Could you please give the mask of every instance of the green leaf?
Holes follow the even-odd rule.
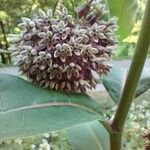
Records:
[[[102,82],[106,90],[114,101],[116,103],[118,103],[119,99],[120,96],[125,82],[126,76],[126,71],[127,73],[126,69],[121,68],[117,67],[113,67],[109,73],[105,76],[102,77],[102,81],[104,82]]]
[[[118,24],[119,28],[118,30],[118,34],[120,37],[120,39],[123,39],[127,37],[132,30],[133,27],[136,19],[138,4],[137,5],[137,0],[107,0],[108,6],[108,7],[110,11],[111,16],[117,16],[118,18]]]
[[[20,78],[11,75],[5,74],[0,74],[0,139],[11,138],[15,138],[27,136],[45,132],[58,130],[73,126],[77,124],[95,120],[99,119],[104,121],[104,119],[100,112],[100,105],[95,101],[86,95],[80,94],[74,94],[64,93],[52,90],[42,88],[35,85],[31,84],[24,80]]]
[[[54,13],[59,2],[59,0],[50,0],[52,1],[48,1],[47,3],[49,6],[49,8],[50,6],[53,11],[53,13]]]
[[[107,131],[101,123],[97,121],[93,121],[93,122],[86,123],[75,126],[67,129],[66,132],[66,136],[69,142],[73,149],[74,150],[110,150],[110,139],[108,131]]]
[[[113,67],[109,73],[108,74],[108,75],[102,77],[103,84],[109,94],[116,104],[117,103],[118,103],[124,86],[127,75],[127,69],[125,69],[117,67]],[[141,76],[137,89],[135,96],[135,98],[139,96],[145,92],[149,89],[150,89],[150,69],[144,68],[144,69]]]
[[[144,70],[143,70],[141,78],[139,84],[136,94],[136,97],[140,96],[142,94],[149,89],[150,89],[150,69],[144,68]]]

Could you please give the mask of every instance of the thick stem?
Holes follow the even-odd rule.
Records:
[[[111,142],[110,140],[111,144],[110,142],[111,148],[111,150],[121,150],[122,146],[122,133],[118,132],[113,132],[110,136]]]
[[[8,43],[5,30],[4,24],[1,20],[0,23],[0,24],[2,31],[5,43],[5,49],[8,50],[8,46],[9,48]],[[4,54],[1,54],[2,58],[2,63],[5,64],[7,63],[7,57],[6,59]],[[11,62],[10,54],[6,54],[8,55],[9,62]]]
[[[113,131],[117,133],[122,133],[123,131],[124,126],[126,118],[130,108],[132,102],[137,88],[138,82],[140,78],[146,58],[148,51],[148,50],[150,43],[150,32],[149,28],[150,24],[150,0],[147,0],[147,2],[144,16],[142,26],[139,37],[136,47],[135,52],[127,78],[124,89],[122,95],[120,99],[120,103],[119,105],[113,121],[111,125]],[[119,143],[113,142],[113,135],[112,138],[112,143],[111,141],[112,150],[121,150],[121,144]],[[119,140],[120,136],[117,137],[119,138],[115,140],[116,142],[116,140],[121,142],[121,140]],[[116,145],[117,149],[113,149]],[[117,146],[118,145],[120,146]]]

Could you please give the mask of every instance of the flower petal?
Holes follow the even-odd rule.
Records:
[[[57,50],[61,50],[62,49],[62,45],[61,44],[57,44],[56,47]]]
[[[59,27],[56,25],[51,25],[52,30],[56,32],[59,31]]]
[[[66,60],[66,56],[61,56],[60,58],[62,62],[65,62]]]
[[[52,13],[53,15],[52,10],[53,9],[49,9],[47,12],[47,14],[48,18],[52,18]]]

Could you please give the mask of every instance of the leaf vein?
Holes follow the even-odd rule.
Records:
[[[33,109],[42,108],[56,106],[70,106],[84,109],[91,112],[96,113],[98,113],[96,111],[86,106],[75,103],[61,102],[51,102],[47,103],[35,104],[33,105],[25,106],[12,109],[0,112],[0,116],[1,115],[14,112],[17,111],[19,111],[29,109]]]

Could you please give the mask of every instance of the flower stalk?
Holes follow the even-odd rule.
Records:
[[[147,29],[149,29],[150,21],[150,0],[147,0],[147,2],[144,16],[142,26],[139,37],[136,47],[135,51],[129,71],[122,95],[120,99],[120,103],[119,105],[113,121],[112,122],[111,127],[113,132],[111,136],[111,150],[121,150],[122,132],[123,132],[125,122],[132,102],[136,91],[141,74],[143,69],[146,58],[148,51],[150,43],[150,30]],[[117,134],[121,135],[121,136],[112,136]]]

